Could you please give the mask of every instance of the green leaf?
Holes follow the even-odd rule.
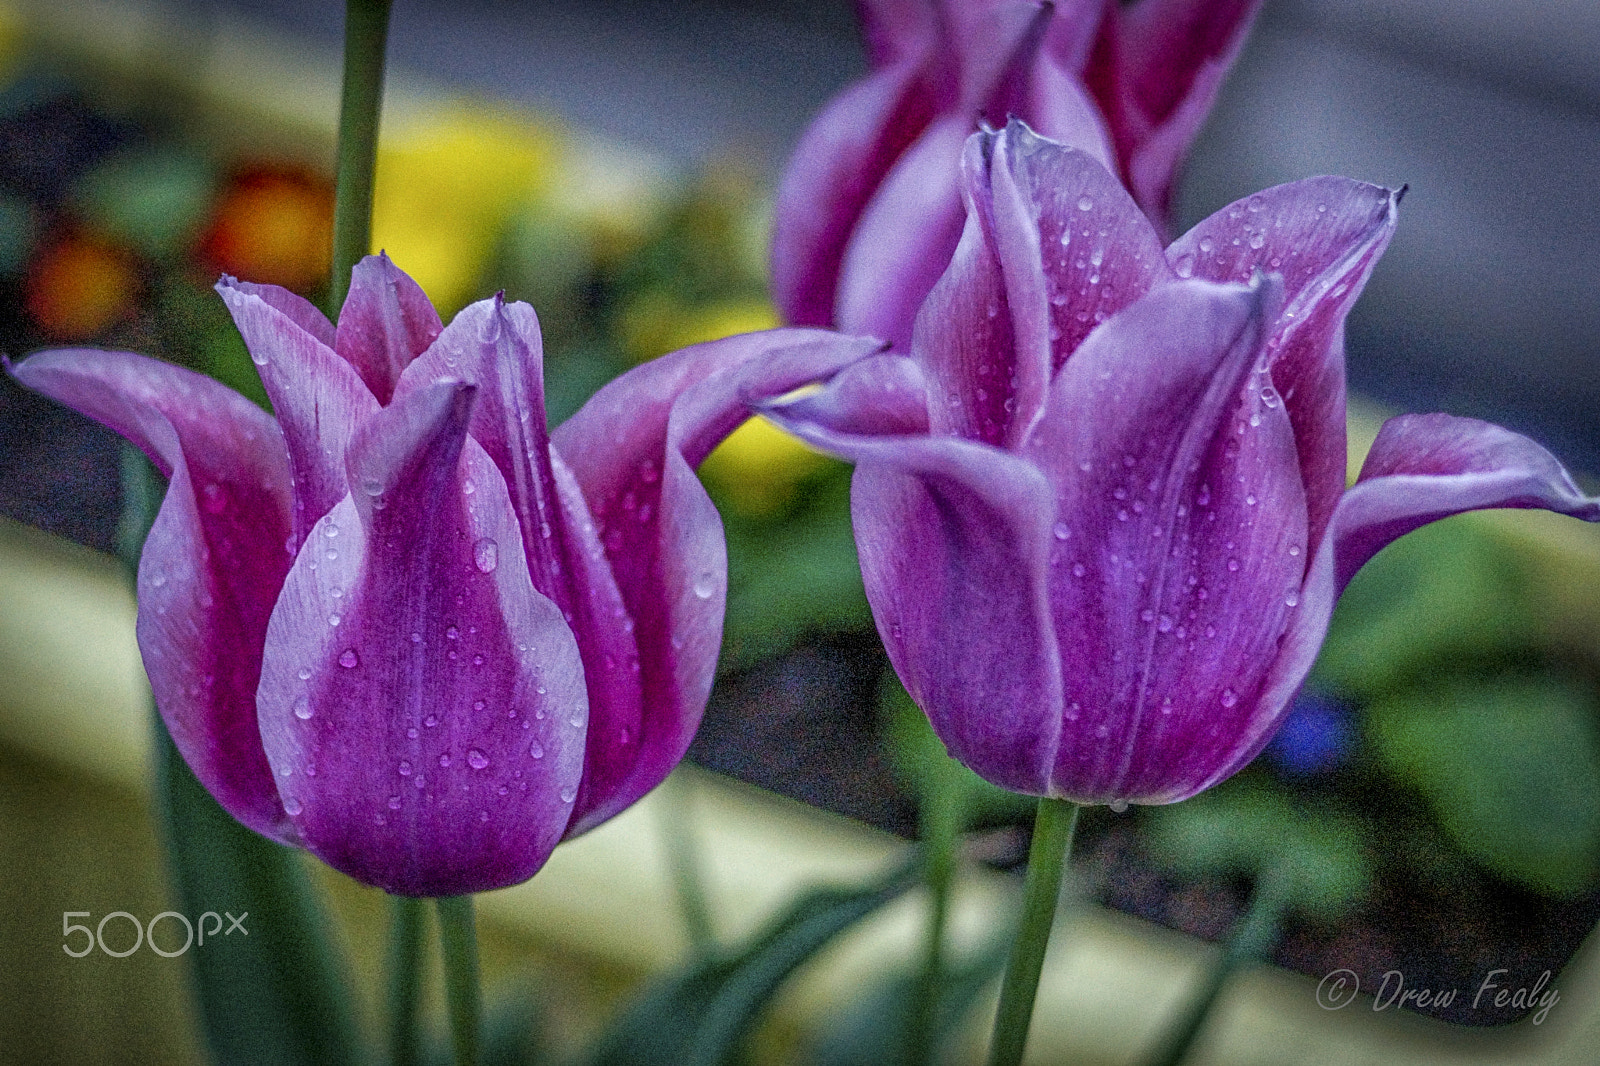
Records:
[[[883,983],[863,997],[815,1040],[805,1061],[811,1066],[876,1066],[903,1061],[906,1023],[916,978],[912,974],[901,972],[888,976]],[[985,989],[999,976],[1007,956],[1008,944],[1002,942],[960,965],[946,969],[940,986],[931,1046],[937,1049],[945,1045]]]
[[[1572,896],[1592,887],[1600,873],[1600,735],[1591,688],[1548,678],[1437,685],[1383,702],[1369,710],[1370,735],[1381,762],[1392,775],[1422,791],[1442,829],[1462,851],[1503,876],[1538,891],[1557,896]]]
[[[1520,558],[1474,516],[1460,516],[1418,530],[1384,549],[1358,574],[1341,598],[1313,675],[1322,686],[1370,701],[1459,665],[1503,660],[1529,649],[1540,631],[1527,592]]]
[[[158,812],[179,912],[197,918],[207,911],[218,914],[226,931],[228,914],[241,918],[244,929],[210,939],[190,952],[201,1028],[215,1063],[250,1063],[254,1066],[339,1066],[366,1061],[349,993],[349,970],[335,948],[335,933],[316,898],[298,852],[265,839],[238,823],[208,794],[183,761],[159,717],[156,722]]]
[[[1271,878],[1281,905],[1322,920],[1333,920],[1368,896],[1372,882],[1371,862],[1361,821],[1330,804],[1289,799],[1286,795],[1237,781],[1185,802],[1149,809],[1147,840],[1154,860],[1182,876]]]
[[[741,1041],[785,979],[839,935],[915,884],[915,866],[900,869],[880,882],[863,887],[814,889],[802,896],[743,947],[700,956],[650,985],[613,1023],[584,1061],[591,1066],[717,1066],[734,1061]]]

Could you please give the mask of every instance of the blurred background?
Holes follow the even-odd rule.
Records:
[[[1588,530],[1523,516],[1445,522],[1383,554],[1349,593],[1312,684],[1277,742],[1251,770],[1192,804],[1085,818],[1077,874],[1087,897],[1207,940],[1226,935],[1270,862],[1310,868],[1274,958],[1312,977],[1349,967],[1370,987],[1395,966],[1420,983],[1470,985],[1491,965],[1527,979],[1563,968],[1600,917],[1600,545]],[[537,306],[545,334],[552,424],[627,366],[699,340],[776,324],[764,279],[770,189],[809,117],[867,66],[844,0],[395,1],[373,237],[448,313],[497,288]],[[1438,410],[1490,418],[1537,437],[1578,470],[1600,470],[1600,7],[1589,0],[1269,0],[1179,187],[1183,226],[1261,187],[1327,172],[1410,188],[1396,238],[1349,322],[1350,382],[1363,396],[1353,435],[1370,440],[1373,411]],[[343,5],[322,0],[0,0],[0,352],[79,344],[132,348],[199,368],[264,402],[247,356],[211,287],[222,271],[323,296]],[[701,766],[902,835],[914,835],[933,742],[887,670],[862,594],[847,522],[848,471],[757,421],[740,430],[702,469],[729,527],[730,601],[721,677],[691,759]],[[85,799],[78,774],[99,764],[93,741],[61,745],[30,702],[78,657],[42,661],[20,637],[36,627],[18,568],[0,601],[0,869],[42,871],[0,889],[0,951],[30,962],[0,969],[0,998],[71,1020],[59,958],[31,953],[83,869],[62,860],[62,825],[84,858],[127,838],[140,815]],[[21,545],[25,524],[103,552],[114,549],[121,503],[116,439],[0,378],[0,541]],[[983,791],[970,808],[994,866],[1014,865],[1025,854],[1027,805]],[[1463,1001],[1432,1013],[1453,1027],[1515,1023],[1527,1010],[1467,1011]],[[160,897],[149,842],[129,850],[130,891]],[[135,984],[124,971],[97,999],[112,1020]],[[0,1062],[52,1061],[44,1029]]]

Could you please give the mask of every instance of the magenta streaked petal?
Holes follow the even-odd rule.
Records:
[[[40,353],[11,369],[17,381],[104,423],[144,450],[171,481],[141,558],[138,579],[138,639],[157,704],[181,753],[204,786],[239,822],[273,839],[292,843],[295,837],[276,792],[256,726],[255,697],[268,618],[292,559],[284,544],[290,533],[289,472],[281,436],[273,419],[243,397],[199,374],[130,353],[78,350]]]
[[[844,251],[833,321],[844,332],[882,337],[901,349],[910,341],[910,329],[918,308],[947,265],[963,230],[963,215],[958,179],[963,143],[975,126],[970,116],[954,115],[936,119],[886,174],[858,220]]]
[[[645,709],[639,736],[594,736],[586,770],[585,790],[571,832],[580,832],[619,812],[658,784],[683,755],[699,722],[714,674],[726,593],[726,557],[720,519],[692,471],[716,444],[747,417],[746,405],[825,377],[877,348],[877,343],[818,331],[790,329],[738,336],[691,347],[638,367],[607,385],[553,434],[553,451],[572,469],[633,623]]]
[[[909,64],[887,68],[842,92],[813,122],[792,155],[776,197],[771,265],[773,299],[792,325],[828,325],[832,320],[840,269],[850,234],[886,173],[933,117],[922,70]]]
[[[226,286],[248,296],[256,297],[285,315],[295,324],[327,347],[333,348],[335,343],[335,328],[314,304],[295,293],[276,285],[251,283],[225,275],[218,282],[218,290]]]
[[[433,342],[443,328],[439,316],[420,287],[383,254],[365,257],[353,267],[350,287],[340,313],[334,346],[339,355],[353,366],[379,402],[387,405],[404,369]]]
[[[586,811],[588,792],[610,787],[605,768],[621,763],[631,766],[637,750],[642,712],[641,671],[634,627],[576,480],[551,451],[546,422],[542,374],[542,342],[537,318],[531,306],[496,298],[475,303],[458,314],[429,349],[404,372],[396,396],[451,376],[479,387],[470,431],[505,479],[535,588],[555,602],[572,627],[582,655],[591,711],[591,760],[602,747],[609,756],[586,772],[576,809]]]
[[[1046,36],[1045,49],[1055,66],[1075,77],[1081,74],[1087,66],[1109,4],[1112,0],[1054,0],[1055,14]]]
[[[1051,600],[1063,664],[1066,723],[1051,785],[1054,792],[1082,802],[1162,802],[1197,784],[1236,737],[1235,723],[1247,717],[1298,595],[1306,566],[1305,505],[1289,423],[1281,404],[1264,402],[1259,362],[1282,295],[1275,279],[1249,287],[1178,281],[1152,293],[1092,333],[1056,379],[1046,412],[1026,448],[1055,486],[1057,501],[1051,556]]]
[[[1272,188],[1235,203],[1198,224],[1169,248],[1166,255],[1179,275],[1245,283],[1258,271],[1281,274],[1288,299],[1273,339],[1273,378],[1289,409],[1307,488],[1312,543],[1318,543],[1345,485],[1347,463],[1343,323],[1395,230],[1399,192],[1339,177],[1319,177]]]
[[[939,31],[939,11],[937,6],[924,0],[856,0],[855,7],[870,61],[874,67],[881,67],[916,56],[932,46]]]
[[[287,808],[306,846],[332,866],[393,893],[414,896],[455,895],[520,883],[541,867],[567,826],[582,770],[588,705],[578,648],[557,607],[532,587],[504,482],[481,448],[466,437],[475,397],[473,386],[448,381],[406,393],[361,428],[348,452],[350,479],[380,489],[347,497],[317,525],[292,569],[269,628],[259,700],[260,732]]]
[[[1142,296],[1156,283],[1171,277],[1158,235],[1123,187],[1088,153],[1041,138],[1020,121],[1013,121],[997,142],[991,168],[1009,174],[1011,193],[994,177],[995,225],[999,229],[1001,196],[1016,197],[1015,217],[1036,219],[1028,263],[1020,250],[1013,255],[1000,246],[1008,294],[1015,304],[1020,290],[1039,308],[1029,314],[1048,313],[1048,342],[1053,350],[1051,370],[1054,374],[1096,326]],[[1040,291],[1033,279],[1042,272],[1045,284]]]
[[[1054,61],[1040,61],[1033,72],[1025,104],[1017,112],[1026,116],[1030,126],[1041,135],[1088,153],[1110,171],[1116,171],[1116,155],[1103,113],[1078,77]]]
[[[1054,9],[1050,6],[1020,2],[1004,2],[966,8],[954,20],[953,46],[959,58],[961,90],[959,111],[979,117],[991,126],[999,127],[1026,105],[1033,74]]]
[[[274,409],[288,453],[294,484],[294,543],[297,549],[313,525],[351,490],[346,483],[345,451],[358,425],[378,411],[378,403],[349,364],[282,309],[262,297],[260,286],[245,287],[226,277],[216,286],[249,350]]]

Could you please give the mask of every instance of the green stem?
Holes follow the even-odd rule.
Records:
[[[329,314],[336,317],[349,287],[352,267],[370,251],[373,187],[379,119],[383,88],[386,42],[391,0],[347,0],[343,83],[339,129]]]
[[[426,911],[423,900],[411,897],[391,896],[392,913],[388,965],[388,999],[390,1030],[390,1060],[393,1066],[416,1066],[420,1057],[419,1033],[417,1017],[421,979],[422,950]]]
[[[1002,985],[989,1056],[990,1066],[1017,1066],[1022,1062],[1040,975],[1058,901],[1060,887],[1079,812],[1077,803],[1045,797],[1039,800],[1025,881],[1023,910]]]
[[[478,955],[472,899],[468,896],[440,897],[436,901],[439,922],[447,1002],[456,1066],[477,1066],[481,1008]]]
[[[1246,964],[1265,958],[1277,943],[1281,929],[1281,921],[1287,900],[1276,879],[1264,873],[1257,881],[1247,912],[1236,927],[1218,963],[1184,1013],[1164,1037],[1157,1051],[1149,1061],[1150,1066],[1177,1066],[1185,1059],[1206,1022],[1225,985],[1232,974]]]
[[[944,975],[944,943],[959,836],[966,820],[965,783],[956,775],[944,774],[930,784],[921,797],[920,814],[923,855],[923,878],[929,894],[929,913],[924,935],[922,964],[912,991],[905,1045],[907,1066],[922,1066],[932,1061],[940,996]]]
[[[693,951],[703,955],[716,946],[715,932],[702,874],[703,867],[694,828],[692,781],[680,770],[670,776],[663,791],[662,822],[669,866],[686,933]]]

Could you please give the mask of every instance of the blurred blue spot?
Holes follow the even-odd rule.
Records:
[[[1287,776],[1312,776],[1337,769],[1348,758],[1353,740],[1349,710],[1337,701],[1324,695],[1307,691],[1298,697],[1278,733],[1264,752],[1274,767]]]

